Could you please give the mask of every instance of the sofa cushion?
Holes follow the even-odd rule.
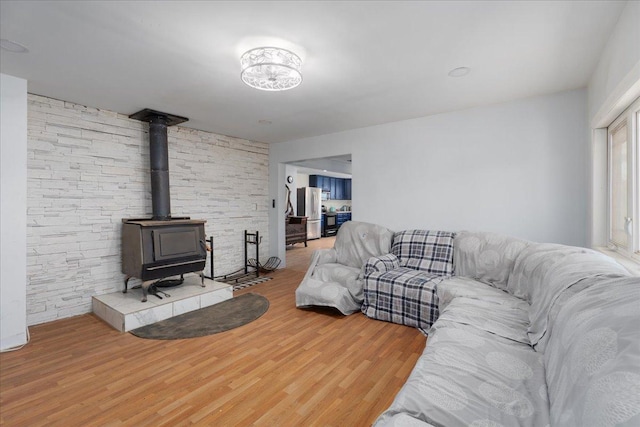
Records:
[[[493,302],[501,305],[505,299],[511,301],[515,298],[504,291],[482,282],[468,277],[452,276],[444,280],[438,284],[437,289],[439,300],[439,306],[441,311],[456,298],[461,297],[480,300]]]
[[[591,285],[571,295],[562,303],[557,317],[549,334],[547,347],[544,355],[547,383],[549,387],[551,425],[574,426],[640,426],[640,277],[619,277],[614,279],[599,277],[591,279]]]
[[[479,282],[475,282],[475,286],[468,286],[457,277],[438,283],[438,294],[449,294],[444,288],[453,288],[457,295],[446,305],[440,304],[440,310],[439,319],[448,322],[469,326],[483,332],[487,332],[509,340],[529,345],[530,343],[527,333],[529,324],[528,310],[530,306],[526,302],[509,294]]]
[[[543,426],[548,425],[548,404],[542,355],[532,350],[530,346],[505,339],[470,326],[446,321],[440,318],[433,326],[425,349],[405,384],[388,410],[383,413],[374,424],[375,427],[391,426],[401,413],[437,426]]]
[[[469,277],[503,290],[507,289],[507,283],[517,256],[530,242],[508,236],[486,232],[475,232],[463,231],[456,234],[454,242],[454,259],[455,275]]]
[[[454,233],[442,231],[414,230],[407,230],[394,233],[391,249],[391,253],[395,255],[400,261],[400,266],[438,275],[449,275],[453,274],[453,243]]]
[[[530,324],[528,333],[532,344],[536,345],[545,334],[549,323],[549,314],[559,296],[567,289],[586,279],[596,277],[622,277],[630,275],[626,269],[611,258],[597,251],[579,247],[573,247],[555,244],[531,244],[520,253],[516,261],[512,275],[510,276],[507,290],[526,299],[532,305],[529,312]]]

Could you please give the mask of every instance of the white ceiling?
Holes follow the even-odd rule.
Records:
[[[27,79],[29,92],[128,114],[146,107],[191,118],[185,126],[258,141],[280,142],[526,97],[585,87],[625,2],[597,1],[333,2],[79,1],[5,1],[0,1],[0,37],[24,44],[30,51],[24,55],[1,50],[0,72]],[[262,45],[274,45],[295,51],[303,58],[303,84],[297,88],[286,92],[263,92],[244,86],[239,77],[239,57],[245,50]],[[462,66],[472,67],[470,75],[460,78],[447,77],[448,70]]]

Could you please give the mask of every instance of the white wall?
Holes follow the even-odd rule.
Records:
[[[353,220],[382,224],[392,229],[423,228],[450,230],[470,229],[499,232],[537,241],[555,242],[584,246],[587,242],[588,150],[586,96],[584,89],[497,105],[438,115],[272,145],[270,152],[270,167],[274,178],[283,162],[348,153],[352,154],[353,180]],[[272,238],[272,253],[282,252],[279,242]]]
[[[27,177],[27,81],[16,77],[0,74],[0,211],[0,349],[4,350],[13,347],[25,344],[27,340],[26,329],[26,245]]]
[[[640,2],[630,0],[625,7],[614,30],[607,43],[589,83],[588,90],[588,105],[591,142],[591,158],[590,224],[590,246],[604,246],[607,240],[607,144],[605,128],[628,106],[640,95]]]
[[[28,154],[27,301],[27,323],[35,324],[89,312],[92,296],[122,290],[124,277],[120,270],[121,219],[151,216],[148,125],[117,113],[35,95],[28,95]],[[177,126],[168,129],[168,143],[172,215],[206,219],[205,233],[214,237],[215,275],[228,274],[244,266],[243,230],[259,231],[262,238],[260,251],[265,262],[269,255],[268,212],[270,208],[268,192],[268,144],[219,135]]]

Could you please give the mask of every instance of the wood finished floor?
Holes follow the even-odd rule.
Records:
[[[233,330],[211,336],[186,340],[162,341],[140,339],[128,333],[119,333],[91,314],[84,315],[31,327],[31,341],[23,350],[0,354],[0,425],[12,426],[178,426],[193,425],[218,426],[369,426],[391,402],[410,372],[425,345],[425,338],[416,329],[372,320],[359,313],[346,317],[328,310],[302,310],[296,308],[294,292],[305,272],[313,249],[333,246],[333,238],[311,241],[307,249],[300,243],[287,250],[287,268],[272,273],[273,280],[239,291],[236,295],[252,292],[268,297],[270,305],[269,311],[255,322]]]

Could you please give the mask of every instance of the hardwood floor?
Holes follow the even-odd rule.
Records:
[[[10,426],[177,426],[190,425],[225,426],[368,426],[390,404],[424,348],[425,338],[416,329],[369,319],[360,313],[346,317],[329,310],[302,310],[296,308],[294,292],[307,269],[311,253],[315,248],[332,246],[333,238],[309,241],[308,249],[299,243],[287,250],[287,268],[274,272],[271,280],[236,293],[254,292],[270,299],[270,309],[261,318],[240,328],[211,336],[186,340],[162,341],[140,339],[128,333],[119,333],[91,314],[84,315],[31,327],[31,341],[23,350],[0,354],[0,424]]]

